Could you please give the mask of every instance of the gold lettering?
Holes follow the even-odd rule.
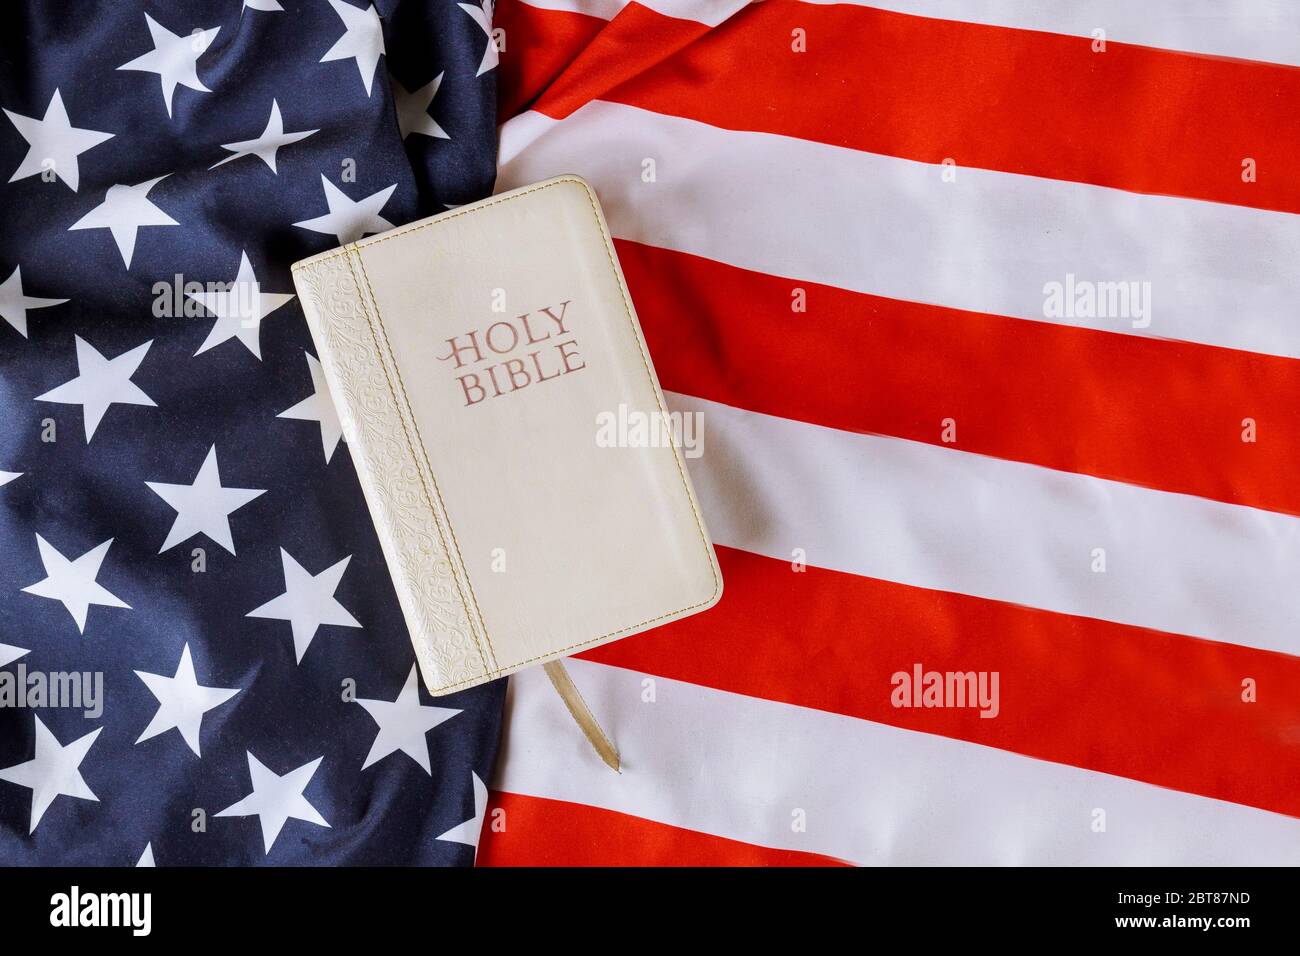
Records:
[[[585,361],[577,365],[572,365],[569,359],[578,357],[576,340],[568,340],[557,345],[556,347],[561,354],[565,373],[567,373],[585,368]],[[574,350],[572,353],[565,350],[570,347]]]
[[[449,347],[449,352],[446,356],[436,357],[440,362],[455,359],[455,367],[459,369],[465,364],[461,358],[461,353],[472,349],[475,355],[474,362],[482,361],[483,356],[477,341],[477,331],[471,331],[465,335],[469,340],[469,346],[457,346],[457,336],[446,340]]]
[[[518,330],[511,323],[504,321],[499,321],[488,327],[485,338],[488,346],[492,351],[498,354],[505,354],[510,352],[517,346],[519,338]],[[494,342],[493,334],[495,329],[505,327],[510,333],[512,338],[510,344],[503,348],[499,348]]]
[[[567,311],[567,307],[572,300],[566,300],[560,304],[560,314],[558,318],[553,314],[550,307],[545,307],[540,310],[546,314],[556,325],[560,335],[565,335],[569,334],[567,329],[564,324],[565,315]]]
[[[486,391],[482,386],[478,384],[479,376],[475,373],[468,373],[458,377],[457,380],[461,385],[466,399],[465,404],[466,407],[477,403],[486,397]],[[471,390],[476,390],[479,396],[471,399]]]

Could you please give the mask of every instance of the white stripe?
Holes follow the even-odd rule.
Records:
[[[571,675],[620,750],[624,772],[615,774],[602,764],[578,732],[540,669],[525,670],[510,680],[507,731],[495,789],[606,808],[671,825],[759,845],[811,852],[865,864],[946,865],[1247,865],[1293,864],[1300,856],[1300,821],[1268,812],[963,742],[815,710],[738,695],[580,660],[570,660]],[[1105,832],[1093,831],[1094,812],[1105,812]],[[794,831],[795,811],[804,811],[806,832]],[[654,702],[644,701],[647,685],[653,687]]]
[[[665,393],[674,411],[703,413],[703,455],[687,464],[714,542],[787,562],[801,548],[808,564],[869,577],[1300,655],[1300,518],[898,439],[857,434],[761,414],[674,393]],[[1096,548],[1105,549],[1105,573],[1092,571]]]
[[[1159,48],[1289,64],[1300,64],[1300,6],[1290,0],[1086,0],[945,0],[870,0],[866,6],[929,17],[1092,38],[1094,29],[1103,28],[1107,40]],[[812,2],[838,3],[844,0],[812,0]]]
[[[1300,357],[1300,268],[1300,216],[1193,200],[1141,195],[1095,186],[978,169],[957,169],[956,182],[942,182],[941,167],[771,134],[734,131],[599,100],[560,122],[532,111],[506,123],[501,134],[498,187],[503,190],[563,173],[576,172],[594,183],[616,236],[697,255],[762,272],[895,298],[990,313]],[[1046,282],[1064,283],[1068,274],[1089,282],[1150,281],[1152,309],[1149,328],[1134,328],[1134,318],[1052,319],[1044,316]],[[652,159],[654,182],[642,178]]]
[[[1092,38],[1094,30],[1103,29],[1107,40],[1167,49],[1289,64],[1300,64],[1300,5],[1288,0],[1090,0],[1086,3],[1036,0],[870,0],[857,5],[934,18]],[[641,0],[641,4],[667,16],[694,20],[714,27],[748,4],[742,0]],[[529,6],[582,13],[611,21],[627,4],[624,0],[530,0]],[[847,0],[808,0],[814,3],[841,3]]]

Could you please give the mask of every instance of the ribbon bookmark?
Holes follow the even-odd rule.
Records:
[[[603,762],[616,772],[621,773],[619,754],[595,718],[560,660],[554,660],[543,665],[545,672],[573,718]]]

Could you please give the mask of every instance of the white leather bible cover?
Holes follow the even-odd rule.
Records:
[[[591,187],[575,176],[565,176],[505,193],[305,260],[293,266],[296,285],[411,635],[425,683],[432,694],[447,693],[705,610],[721,597],[722,579],[680,452],[671,442],[642,441],[629,448],[596,441],[600,416],[638,414],[671,421],[601,212]]]

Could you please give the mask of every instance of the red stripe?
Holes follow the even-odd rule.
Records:
[[[721,603],[710,612],[578,655],[584,658],[655,675],[949,737],[1300,817],[1300,658],[813,568],[797,574],[788,563],[720,547],[718,552],[727,588]],[[891,705],[891,676],[918,663],[934,671],[999,671],[1001,713],[994,719],[981,718],[974,709],[899,709]],[[1242,702],[1244,678],[1257,682],[1258,703]]]
[[[548,97],[570,88],[586,102],[645,72],[709,30],[704,24],[664,16],[633,2],[623,9],[613,23],[579,13],[544,10],[512,0],[505,0],[495,9],[494,26],[504,29],[508,41],[501,57],[497,115],[500,122],[520,113],[545,92]]]
[[[606,20],[577,13],[542,10],[514,0],[501,0],[495,8],[493,19],[494,29],[504,30],[505,44],[499,55],[498,80],[498,121],[503,122],[528,108],[608,26]]]
[[[956,449],[1293,514],[1300,512],[1300,361],[1191,343],[1152,339],[969,312],[873,296],[751,272],[703,258],[619,240],[618,251],[663,387],[763,413],[857,432],[883,434],[941,445],[941,421],[956,419]],[[805,289],[807,312],[791,312],[793,289]],[[1257,442],[1242,442],[1244,418],[1255,419]]]
[[[504,829],[485,826],[476,861],[479,866],[789,866],[796,867],[846,865],[841,861],[816,854],[762,847],[656,822],[623,813],[558,800],[494,791],[490,799],[487,819],[504,825]]]
[[[513,0],[503,0],[500,9],[528,43],[520,57],[539,44],[554,50],[547,57],[572,61],[551,83],[535,108],[560,119],[596,97],[733,129],[769,132],[932,163],[952,158],[955,164],[1290,212],[1300,211],[1300,178],[1291,175],[1300,140],[1294,105],[1300,101],[1300,70],[1290,66],[1218,58],[1109,42],[1105,53],[1092,53],[1091,39],[919,17],[850,5],[822,5],[776,0],[750,5],[707,33],[695,22],[662,17],[632,3],[597,35],[584,35],[582,51],[558,48],[575,41],[567,14],[530,8]],[[792,30],[805,30],[808,52],[792,53]],[[1242,183],[1243,159],[1255,159],[1258,181]]]

